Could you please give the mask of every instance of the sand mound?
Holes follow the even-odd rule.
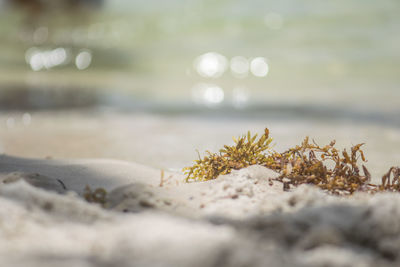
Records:
[[[166,174],[165,182],[160,180],[160,172],[140,165],[106,160],[77,161],[41,161],[6,157],[4,161],[0,160],[0,171],[7,181],[0,186],[0,261],[3,266],[267,266],[399,266],[400,260],[397,251],[400,244],[400,195],[387,193],[374,195],[359,194],[348,198],[330,196],[313,187],[302,186],[291,192],[283,192],[281,183],[270,184],[269,179],[277,175],[270,170],[256,165],[208,182],[184,184],[180,174]],[[96,185],[97,178],[109,191],[107,209],[88,203],[79,195],[85,184]],[[61,194],[42,184],[59,187],[58,178],[71,190]],[[26,173],[38,173],[34,177]],[[118,172],[111,171],[118,166]],[[58,173],[55,165],[60,167]],[[20,173],[7,174],[16,171]]]

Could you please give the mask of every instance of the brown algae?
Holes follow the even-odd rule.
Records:
[[[366,166],[360,164],[359,159],[363,162],[367,161],[361,147],[365,144],[358,144],[351,147],[349,151],[335,148],[335,140],[324,146],[320,146],[314,140],[311,144],[308,136],[302,143],[281,153],[272,150],[270,145],[273,139],[269,137],[269,131],[266,127],[264,134],[257,141],[257,134],[253,136],[248,131],[247,135],[234,140],[235,144],[231,146],[225,145],[217,154],[206,150],[207,155],[203,158],[199,157],[192,166],[184,168],[183,171],[186,175],[186,181],[206,181],[215,179],[220,175],[229,174],[232,170],[236,170],[253,165],[261,165],[274,170],[280,174],[276,181],[282,182],[285,191],[302,184],[312,184],[332,194],[352,194],[357,191],[373,193],[381,191],[400,191],[400,168],[392,167],[383,177],[380,185],[370,183],[371,176]]]
[[[266,165],[268,160],[270,160],[264,152],[269,151],[272,140],[269,136],[269,130],[266,128],[264,133],[257,141],[257,134],[252,137],[249,131],[247,135],[239,137],[238,139],[233,138],[235,144],[231,146],[225,145],[224,148],[220,149],[218,153],[211,153],[210,151],[206,151],[207,154],[202,160],[199,154],[199,158],[193,166],[184,168],[183,171],[187,176],[185,181],[206,181],[214,179],[220,175],[229,174],[232,170],[236,170],[257,164],[262,165]]]

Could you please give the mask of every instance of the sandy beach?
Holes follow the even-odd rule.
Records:
[[[398,0],[378,1],[302,1],[284,0],[216,1],[194,0],[189,1],[71,0],[0,0],[0,267],[333,267],[400,267],[400,89],[400,34],[400,7]]]
[[[268,178],[277,177],[275,172],[260,166],[252,166],[208,182],[184,183],[184,177],[181,173],[166,172],[130,162],[102,159],[76,160],[29,159],[1,155],[0,160],[1,183],[0,190],[0,245],[1,265],[6,266],[264,266],[351,266],[398,266],[397,250],[400,238],[400,195],[387,193],[372,195],[358,193],[351,197],[335,197],[309,186],[302,186],[290,192],[284,192],[280,182],[269,185]],[[103,187],[108,193],[105,207],[84,201],[82,194],[86,184],[92,188]]]
[[[400,38],[398,33],[400,6],[397,1],[305,1],[187,1],[71,0],[43,1],[0,0],[0,267],[260,267],[400,267],[400,178],[392,184],[381,182],[383,175],[400,162],[399,55]],[[197,182],[185,182],[184,168],[207,156],[207,151],[215,154],[190,177]],[[248,133],[247,147],[233,140],[249,132],[266,137],[256,146]],[[400,169],[394,167],[393,177],[399,177]],[[229,150],[220,151],[236,143],[236,148]],[[282,177],[277,173],[263,165],[281,171]],[[331,194],[309,184],[313,182]]]

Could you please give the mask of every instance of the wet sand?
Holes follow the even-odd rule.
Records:
[[[198,157],[196,150],[203,154],[206,150],[217,151],[225,144],[232,144],[232,136],[240,136],[249,130],[253,133],[262,133],[265,127],[269,127],[275,150],[282,151],[301,142],[306,135],[321,145],[330,143],[335,138],[338,148],[348,148],[359,143],[365,143],[363,149],[368,160],[365,164],[368,168],[375,182],[379,182],[381,176],[392,166],[396,166],[400,160],[400,153],[397,149],[400,145],[400,128],[393,126],[387,126],[369,122],[356,122],[352,120],[323,118],[317,119],[304,118],[297,116],[282,117],[268,114],[243,116],[231,114],[207,115],[201,116],[178,114],[165,115],[154,113],[130,112],[116,112],[109,110],[83,110],[71,111],[53,111],[29,112],[31,118],[29,124],[24,124],[23,115],[27,112],[1,112],[0,117],[0,152],[21,157],[67,159],[82,158],[97,158],[123,160],[142,164],[159,169],[179,171]],[[11,117],[13,124],[6,123]]]

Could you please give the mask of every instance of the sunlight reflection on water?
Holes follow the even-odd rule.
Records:
[[[215,78],[220,77],[225,71],[227,67],[227,61],[226,57],[218,53],[213,52],[209,52],[202,55],[195,59],[194,64],[196,70],[197,70],[198,74],[204,77],[208,77]]]
[[[232,73],[234,77],[239,78],[244,78],[248,76],[249,68],[249,63],[247,59],[245,57],[241,56],[234,56],[230,61],[230,68]]]
[[[261,57],[257,57],[253,59],[252,58],[250,65],[250,69],[253,75],[257,77],[263,77],[267,75],[269,71],[269,66],[265,58]]]
[[[31,47],[26,51],[25,56],[26,61],[34,71],[38,71],[44,69],[48,69],[65,64],[68,58],[66,49],[61,47],[51,50],[41,50],[35,47]]]
[[[236,87],[233,89],[232,96],[232,103],[235,108],[243,108],[246,106],[247,106],[250,95],[248,89],[244,87]]]
[[[76,67],[80,70],[84,70],[84,69],[88,68],[91,63],[92,59],[92,55],[90,51],[88,50],[83,50],[77,55],[75,59],[75,63]]]
[[[60,47],[50,50],[43,50],[39,48],[35,47],[30,47],[25,53],[25,57],[26,63],[30,66],[33,71],[39,71],[44,69],[48,70],[52,68],[68,64],[70,60],[71,55],[66,48]],[[90,65],[92,61],[92,52],[88,49],[82,49],[76,56],[74,61],[75,65],[78,70],[82,70],[87,69]]]
[[[208,52],[199,56],[193,60],[193,67],[200,77],[208,79],[213,79],[213,83],[204,82],[196,83],[191,89],[191,93],[193,102],[208,107],[214,107],[223,102],[226,98],[226,91],[218,84],[221,77],[229,67],[232,76],[237,79],[242,79],[247,78],[250,72],[255,77],[264,77],[268,75],[269,71],[269,65],[266,58],[260,56],[249,59],[243,56],[233,56],[229,61],[224,55],[214,52]],[[231,102],[227,102],[235,108],[242,108],[247,105],[250,99],[250,91],[248,87],[236,83],[230,88],[232,95]],[[186,69],[186,75],[191,77],[191,69]]]
[[[195,85],[192,89],[192,98],[195,103],[199,104],[203,104],[207,106],[212,107],[217,105],[223,102],[224,98],[224,92],[222,88],[214,84],[200,83]]]

